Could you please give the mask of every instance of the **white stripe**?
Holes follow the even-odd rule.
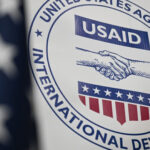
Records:
[[[128,103],[124,103],[125,109],[125,114],[126,122],[129,122],[129,114]]]
[[[138,121],[141,121],[141,114],[140,105],[137,105],[138,117]]]
[[[117,101],[112,100],[112,107],[113,115],[113,119],[117,121],[116,106],[115,103]]]
[[[103,115],[103,109],[102,98],[99,98],[99,105],[100,115]]]

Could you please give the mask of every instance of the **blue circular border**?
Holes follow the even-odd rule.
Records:
[[[28,51],[29,63],[33,76],[38,87],[45,100],[56,116],[70,129],[78,135],[83,138],[92,143],[105,149],[111,150],[98,144],[88,139],[81,135],[77,132],[74,130],[60,118],[52,107],[48,102],[39,85],[36,78],[34,73],[33,70],[31,63],[31,58],[29,53],[30,49],[29,47],[30,43],[30,38],[31,32],[33,25],[34,22],[41,9],[50,1],[48,0],[39,8],[39,9],[33,19],[29,30],[28,39]],[[90,122],[94,124],[99,127],[112,132],[119,134],[125,135],[136,136],[148,134],[150,133],[150,131],[145,133],[135,134],[131,134],[121,133],[116,131],[110,130],[106,128],[100,126],[94,123],[87,119],[83,116],[74,108],[72,106],[65,97],[64,97],[68,103],[76,112]],[[69,10],[74,8],[77,7],[81,6],[80,4],[79,6],[75,6],[65,11],[57,17],[53,23],[53,25],[52,25],[50,30],[51,30],[53,26],[60,16]],[[109,7],[101,5],[87,4],[88,5],[100,6],[112,9],[119,11],[120,10],[118,10],[114,8]],[[148,26],[142,22],[138,19],[124,12],[120,11],[120,12],[124,13],[137,20],[146,26]],[[60,89],[59,88],[56,82],[54,77],[53,76],[52,71],[51,73],[53,78],[56,84],[56,85],[62,94],[64,96]],[[49,63],[49,60],[48,63],[50,71],[51,71]],[[48,36],[49,37],[50,32],[49,30]],[[133,4],[135,5],[134,2]],[[48,37],[47,39],[48,42]],[[85,6],[84,4],[83,6]]]

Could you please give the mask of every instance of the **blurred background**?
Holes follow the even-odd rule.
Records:
[[[27,59],[26,32],[25,16],[24,14],[25,6],[22,0],[0,0],[0,150],[38,150],[36,127],[34,118],[34,114],[32,104],[32,94],[31,83]]]

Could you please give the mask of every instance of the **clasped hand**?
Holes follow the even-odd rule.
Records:
[[[95,67],[96,71],[100,72],[99,73],[112,80],[114,80],[118,81],[126,78],[130,75],[132,74],[132,72],[130,68],[130,60],[119,55],[115,53],[110,52],[106,50],[102,51],[99,51],[99,55],[103,57],[106,60],[102,62],[100,62],[100,65],[98,65]]]

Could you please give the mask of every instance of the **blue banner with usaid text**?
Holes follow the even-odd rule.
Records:
[[[150,50],[150,45],[149,41],[148,34],[147,32],[133,29],[118,26],[110,24],[109,24],[94,20],[79,16],[75,15],[75,31],[76,35],[96,40],[110,43],[124,46],[141,49]]]

